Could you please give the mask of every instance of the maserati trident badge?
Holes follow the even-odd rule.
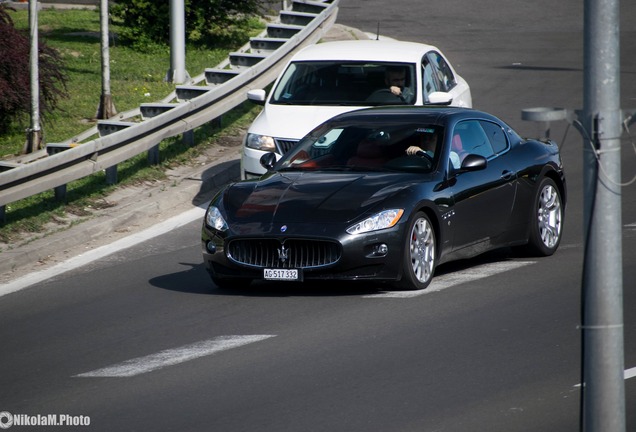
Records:
[[[278,253],[279,260],[283,263],[288,259],[289,249],[286,248],[285,245],[281,245],[281,248],[277,249]]]

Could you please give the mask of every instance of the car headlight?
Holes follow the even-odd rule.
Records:
[[[404,212],[404,209],[391,209],[389,210],[385,210],[374,215],[348,228],[346,232],[350,234],[359,234],[393,227],[400,219]]]
[[[247,147],[259,150],[266,151],[274,152],[276,149],[273,137],[269,136],[256,134],[248,133],[246,139],[246,145]]]
[[[225,231],[229,228],[226,222],[218,208],[214,206],[210,206],[207,211],[205,217],[205,221],[208,226],[215,229],[219,231]]]

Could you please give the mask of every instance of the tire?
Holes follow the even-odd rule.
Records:
[[[532,208],[530,231],[527,248],[528,252],[540,256],[550,256],[556,251],[560,243],[562,235],[564,217],[561,193],[553,180],[547,177],[542,179],[537,189]]]
[[[408,227],[404,244],[402,277],[398,284],[401,289],[419,290],[424,289],[431,283],[437,263],[435,230],[428,217],[422,212],[417,212],[411,220]]]

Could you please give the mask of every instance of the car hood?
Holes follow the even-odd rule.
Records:
[[[229,187],[223,195],[223,204],[230,228],[245,234],[251,225],[260,234],[267,224],[283,224],[324,223],[345,224],[372,212],[388,199],[412,185],[414,179],[402,173],[295,173],[283,172],[270,175],[261,180],[237,183]]]
[[[266,108],[253,122],[248,131],[250,133],[271,136],[277,138],[299,140],[316,127],[331,118],[339,114],[361,108],[363,107],[341,106],[318,106],[288,105],[279,105],[267,104]]]

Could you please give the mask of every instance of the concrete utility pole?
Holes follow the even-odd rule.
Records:
[[[32,153],[39,149],[42,141],[42,134],[40,125],[39,92],[39,54],[38,31],[38,0],[29,0],[29,18],[30,40],[30,83],[31,105],[30,127],[27,131],[26,143],[23,152],[26,153]]]
[[[166,77],[166,81],[178,84],[182,84],[191,79],[185,68],[185,9],[184,0],[170,0],[170,52],[171,64]]]
[[[620,135],[623,115],[620,106],[619,0],[585,0],[584,75],[584,107],[582,121],[584,132],[584,157],[585,255],[582,292],[583,310],[583,363],[582,430],[586,432],[625,432],[626,425],[625,414],[622,266],[621,171]]]
[[[108,0],[100,0],[100,19],[101,41],[102,76],[102,91],[98,108],[96,115],[96,119],[107,119],[112,117],[117,113],[112,98],[110,84],[110,70],[109,47],[109,23]]]

